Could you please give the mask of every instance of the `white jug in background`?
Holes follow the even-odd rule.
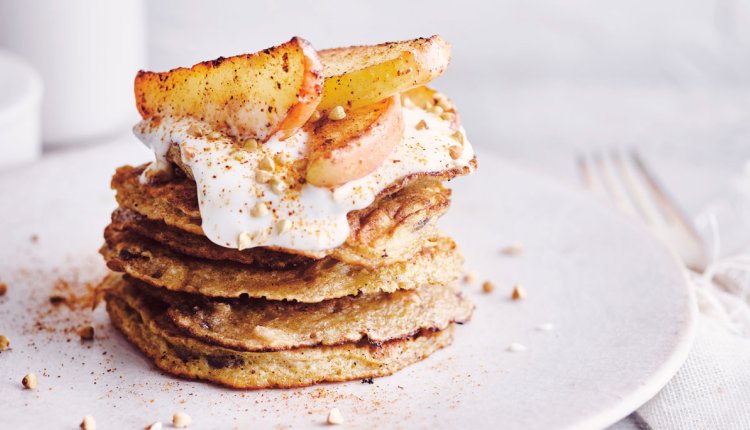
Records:
[[[45,147],[82,143],[93,138],[127,130],[136,118],[133,93],[133,80],[137,71],[145,65],[145,43],[144,2],[140,0],[33,0],[0,0],[0,46],[15,52],[30,62],[41,74],[45,89],[42,107],[42,135]]]

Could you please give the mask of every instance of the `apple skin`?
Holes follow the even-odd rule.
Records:
[[[315,111],[322,97],[323,80],[322,76],[323,65],[312,45],[306,42],[300,42],[301,48],[304,54],[303,58],[304,66],[304,76],[297,95],[298,101],[287,112],[286,116],[279,124],[276,132],[279,138],[283,140],[291,136],[306,123]],[[269,138],[274,134],[272,133],[267,137]]]
[[[349,111],[343,120],[322,119],[316,124],[310,137],[306,181],[313,185],[323,187],[336,187],[368,175],[382,164],[403,137],[404,125],[400,96],[395,95],[374,104]]]

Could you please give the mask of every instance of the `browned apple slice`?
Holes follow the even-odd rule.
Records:
[[[179,68],[163,73],[140,71],[135,80],[135,92],[137,107],[144,120],[155,116],[189,116],[206,122],[215,129],[223,131],[240,139],[253,138],[264,140],[277,133],[282,139],[291,135],[309,119],[321,99],[323,82],[322,65],[316,52],[308,42],[296,36],[284,44],[252,54],[246,54],[199,63],[190,68]]]
[[[323,50],[318,53],[324,65],[325,80],[322,99],[319,106],[319,110],[327,110],[339,106],[354,108],[368,105],[384,99],[393,95],[427,83],[444,73],[450,61],[451,49],[449,44],[438,35],[432,37],[368,46],[356,46]]]
[[[374,104],[349,111],[343,119],[337,120],[326,118],[316,124],[309,140],[308,167],[306,178],[310,184],[325,187],[334,187],[364,177],[379,167],[402,138],[404,126],[400,97],[395,95]]]

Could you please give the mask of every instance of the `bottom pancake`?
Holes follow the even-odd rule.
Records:
[[[440,331],[426,330],[412,336],[379,344],[365,342],[349,343],[333,346],[306,347],[287,350],[266,352],[244,352],[209,344],[183,334],[167,317],[165,304],[154,299],[135,296],[134,289],[114,288],[107,291],[107,310],[114,325],[162,370],[183,377],[203,379],[231,387],[248,389],[301,387],[323,382],[336,382],[389,375],[398,370],[423,359],[452,342],[453,324]]]

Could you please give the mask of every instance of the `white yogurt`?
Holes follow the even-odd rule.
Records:
[[[274,138],[252,150],[244,149],[227,137],[197,137],[187,130],[198,127],[208,130],[206,125],[189,118],[143,121],[134,127],[135,134],[154,151],[156,159],[141,178],[146,181],[150,174],[169,168],[166,154],[171,144],[179,145],[182,162],[189,167],[196,182],[203,232],[213,243],[230,248],[243,248],[255,246],[272,246],[308,252],[320,251],[340,246],[349,235],[348,212],[368,207],[380,192],[404,176],[416,173],[437,172],[448,169],[469,167],[474,154],[470,143],[464,138],[463,152],[454,160],[448,150],[457,144],[450,122],[416,107],[404,107],[404,137],[381,166],[366,176],[334,188],[317,187],[307,183],[301,185],[290,180],[294,175],[293,162],[305,158],[307,135],[301,130],[284,141]],[[256,174],[264,158],[277,159],[281,156],[288,160],[276,168],[274,176],[293,184],[282,190],[257,180]],[[260,216],[252,209],[258,204],[264,204],[268,211]],[[423,119],[428,127],[417,130],[415,125]]]

